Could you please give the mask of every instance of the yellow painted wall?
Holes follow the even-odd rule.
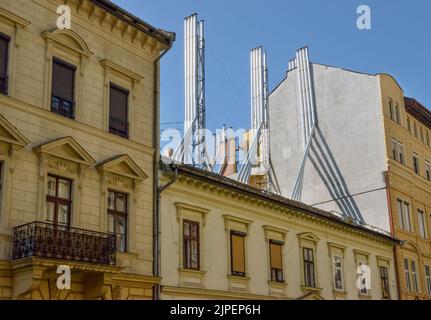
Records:
[[[419,132],[419,139],[414,136],[413,125],[415,121],[419,126],[431,133],[431,129],[426,127],[406,112],[402,88],[396,83],[395,79],[388,75],[380,75],[385,130],[388,164],[390,168],[390,187],[392,214],[395,237],[407,241],[406,245],[397,250],[397,255],[400,284],[403,299],[425,298],[430,299],[431,295],[427,293],[424,264],[431,266],[431,242],[430,238],[431,224],[431,182],[425,179],[425,160],[431,160],[431,149],[426,143],[422,143]],[[403,262],[404,257],[416,261],[419,286],[419,292],[407,292],[406,287]],[[413,228],[412,233],[402,229],[398,220],[397,198],[410,203],[411,221]],[[405,165],[393,160],[391,142],[393,138],[402,143],[405,149]],[[399,103],[402,123],[398,124],[390,118],[389,99]],[[423,210],[425,214],[427,233],[427,239],[420,238],[417,210]],[[413,152],[418,154],[420,161],[420,176],[415,173],[413,168]],[[410,117],[411,125],[411,134],[408,129],[407,117]]]
[[[312,218],[297,211],[284,208],[269,203],[213,184],[180,176],[179,180],[162,193],[162,298],[167,299],[223,299],[250,299],[300,299],[310,294],[327,299],[381,299],[380,277],[378,275],[378,257],[386,257],[389,261],[391,299],[397,298],[392,245],[355,232],[336,224],[329,224],[318,218]],[[229,252],[227,219],[239,229],[247,220],[249,224],[246,245],[246,267],[248,280],[229,277]],[[183,270],[181,226],[182,219],[190,219],[200,223],[201,236],[201,272],[190,272]],[[286,230],[283,252],[284,275],[286,282],[286,287],[268,283],[269,275],[268,236],[281,241],[280,230]],[[320,289],[315,292],[302,288],[302,264],[300,256],[300,243],[314,245],[312,237],[317,237],[316,247],[317,285]],[[369,296],[359,296],[356,284],[356,258],[360,258],[360,252],[367,252],[372,275],[372,288]],[[342,254],[344,258],[344,276],[345,292],[334,292],[333,287],[330,252]],[[298,235],[303,235],[303,241]]]
[[[96,168],[97,164],[119,155],[128,155],[148,177],[142,181],[135,184],[124,175],[119,179],[108,179],[106,187],[130,193],[129,200],[128,252],[118,255],[117,263],[123,268],[122,274],[134,274],[150,277],[151,281],[136,278],[137,287],[144,287],[141,297],[151,298],[153,282],[158,282],[152,279],[153,248],[152,227],[153,201],[153,117],[155,113],[154,98],[154,61],[167,46],[109,14],[89,1],[68,1],[72,14],[72,31],[55,32],[57,19],[56,8],[65,1],[55,0],[0,0],[0,32],[11,36],[9,71],[9,96],[0,95],[0,115],[30,142],[25,147],[12,153],[7,142],[0,145],[0,161],[4,161],[4,174],[5,186],[1,195],[0,226],[0,297],[6,298],[11,296],[13,290],[8,266],[12,253],[12,228],[36,220],[43,220],[44,197],[40,182],[47,177],[41,177],[41,160],[33,149],[38,146],[60,138],[72,137],[96,162],[80,172],[79,184],[74,179],[73,226],[85,229],[106,232],[106,193],[102,188],[102,175]],[[51,61],[54,56],[76,65],[76,119],[72,120],[50,112],[50,97]],[[130,138],[127,139],[108,133],[109,87],[110,81],[129,89],[129,112]],[[72,174],[69,167],[51,167],[48,161],[47,173]],[[126,287],[128,280],[122,280]],[[77,42],[80,38],[84,44]]]

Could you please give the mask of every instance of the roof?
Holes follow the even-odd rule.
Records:
[[[89,0],[94,4],[107,11],[119,19],[131,25],[137,29],[160,41],[170,47],[174,41],[176,37],[175,33],[166,31],[161,29],[158,29],[144,21],[122,8],[116,5],[112,2],[108,0]]]
[[[431,129],[431,111],[426,107],[416,100],[417,99],[405,97],[405,107],[407,112],[415,118]]]
[[[309,215],[315,217],[327,220],[331,222],[343,225],[351,229],[357,230],[390,242],[394,244],[400,244],[399,240],[393,237],[388,233],[375,227],[360,224],[354,221],[348,220],[329,212],[283,197],[267,191],[262,190],[226,177],[187,165],[175,163],[167,164],[161,161],[162,168],[165,172],[176,169],[180,175],[186,176],[210,183],[218,184],[225,188],[229,189],[255,197],[260,198],[265,201],[268,201],[280,206],[284,206]]]

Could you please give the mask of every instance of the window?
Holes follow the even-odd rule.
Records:
[[[426,161],[425,167],[426,179],[429,181],[431,181],[431,163],[428,161]]]
[[[397,199],[398,217],[400,227],[404,230],[411,231],[412,231],[411,225],[410,214],[410,204],[400,199]]]
[[[270,259],[271,277],[271,281],[276,282],[280,282],[280,283],[284,282],[283,271],[282,257],[282,253],[283,243],[274,240],[270,240],[269,244],[270,248]]]
[[[9,48],[10,38],[4,34],[0,33],[0,94],[4,94],[7,95],[8,91],[8,64]]]
[[[56,58],[53,59],[52,76],[52,83],[51,106],[51,111],[60,115],[73,119],[75,115],[74,109],[75,109],[74,93],[75,81],[75,75],[76,67],[68,63]]]
[[[129,91],[112,83],[110,84],[109,113],[109,132],[127,138],[129,134],[128,125],[128,101]]]
[[[403,144],[399,143],[398,144],[398,152],[399,156],[398,159],[401,164],[405,164],[404,149],[404,148]]]
[[[108,233],[117,235],[117,251],[126,252],[127,248],[127,227],[128,205],[128,196],[127,194],[114,191],[108,191],[108,208],[107,212],[108,216]]]
[[[184,265],[184,269],[191,269],[200,270],[200,260],[199,251],[200,247],[199,238],[199,223],[191,221],[185,220],[183,222],[183,243]]]
[[[54,223],[69,226],[70,224],[71,207],[72,203],[71,198],[72,184],[71,180],[52,175],[48,175],[48,181],[46,201],[46,220]]]
[[[420,126],[420,132],[421,142],[424,143],[425,143],[424,137],[424,133],[423,128],[424,127]]]
[[[399,105],[397,102],[395,105],[395,118],[396,116],[395,122],[399,124],[401,123],[401,119],[400,114]]]
[[[389,283],[388,268],[383,266],[380,266],[380,274],[382,290],[382,299],[390,299]]]
[[[404,150],[404,145],[396,140],[397,139],[392,139],[392,156],[394,160],[398,161],[403,164],[405,163]]]
[[[304,283],[306,287],[309,287],[314,288],[315,286],[315,280],[314,259],[314,254],[313,249],[303,247],[303,252],[304,272]]]
[[[407,116],[407,128],[410,134],[411,134],[411,121],[410,116]]]
[[[392,99],[390,99],[389,102],[389,108],[390,116],[391,120],[394,120],[395,122],[395,118],[396,114],[394,108]]]
[[[418,130],[416,121],[414,121],[414,127],[413,125],[414,129],[414,135],[417,139],[418,137]]]
[[[428,238],[427,237],[426,222],[426,220],[425,215],[423,211],[419,210],[418,209],[418,214],[419,232],[420,236],[424,239]]]
[[[361,288],[359,290],[360,294],[362,294],[366,295],[370,292],[368,292],[367,283],[367,278],[366,276],[362,278]],[[367,263],[363,261],[358,261],[358,265],[359,267],[363,266],[367,266]],[[362,272],[364,272],[363,270]]]
[[[396,140],[392,139],[392,155],[394,160],[398,161],[398,142]]]
[[[231,231],[230,235],[231,237],[231,271],[232,275],[241,276],[245,277],[246,273],[245,266],[245,238],[246,234],[241,232],[235,231]]]
[[[406,287],[407,291],[411,291],[410,275],[409,270],[409,264],[408,259],[404,258],[404,271],[405,275]]]
[[[419,158],[417,154],[413,154],[413,168],[415,173],[419,175],[420,173],[420,169]]]
[[[427,129],[426,134],[426,143],[428,147],[431,147],[431,143],[429,131]]]
[[[3,162],[0,161],[0,219],[1,221],[2,211],[2,193],[4,180],[4,176],[3,169],[4,165]]]
[[[418,286],[416,270],[416,266],[414,261],[411,261],[411,271],[412,275],[413,289],[414,292],[418,292]]]
[[[427,291],[428,295],[431,295],[431,274],[430,267],[429,265],[425,265],[425,275],[426,279]]]
[[[340,290],[340,291],[344,289],[343,283],[343,279],[342,274],[343,276],[342,269],[342,258],[339,256],[333,255],[332,258],[333,271],[334,283],[334,289],[336,290]]]

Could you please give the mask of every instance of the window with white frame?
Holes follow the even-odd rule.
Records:
[[[344,290],[343,277],[343,268],[342,257],[341,257],[337,255],[333,255],[332,258],[333,271],[334,285],[334,289],[340,291]]]
[[[411,121],[410,116],[407,116],[407,128],[409,133],[411,134]]]
[[[398,144],[396,140],[394,139],[393,138],[391,142],[392,144],[392,155],[393,159],[397,161],[398,159]]]
[[[399,225],[403,230],[412,231],[412,228],[410,216],[410,206],[407,202],[400,199],[397,199],[397,203],[398,215]]]
[[[394,107],[393,101],[391,98],[389,101],[389,111],[391,120],[395,121],[395,117],[396,115]]]
[[[395,122],[399,124],[401,124],[401,119],[399,105],[397,102],[395,105],[395,118],[396,116]]]
[[[414,153],[413,156],[413,168],[415,173],[419,175],[420,173],[420,164],[419,157],[418,155]]]
[[[427,237],[426,222],[426,220],[425,214],[422,210],[418,210],[418,216],[419,232],[420,236],[424,239],[428,238]]]
[[[424,143],[425,143],[424,135],[423,126],[420,126],[420,134],[421,142]]]
[[[390,299],[389,279],[389,277],[388,268],[385,266],[381,266],[379,267],[381,283],[382,295],[382,299]]]
[[[426,280],[427,290],[428,295],[431,295],[431,269],[429,265],[425,265],[425,276]]]
[[[404,258],[404,271],[405,277],[406,289],[407,291],[411,291],[410,273],[409,270],[409,262],[407,258]]]
[[[405,163],[404,149],[404,145],[400,142],[393,138],[391,143],[392,145],[392,155],[393,159],[403,164]]]
[[[401,164],[405,164],[404,147],[404,145],[402,143],[398,142],[398,160]]]
[[[425,166],[425,171],[426,179],[429,181],[431,181],[431,163],[430,161],[426,161]]]
[[[413,286],[412,288],[414,292],[418,292],[418,283],[416,269],[416,265],[415,261],[411,261],[411,266],[412,282]]]

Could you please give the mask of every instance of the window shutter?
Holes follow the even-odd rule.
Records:
[[[110,127],[113,132],[124,135],[128,135],[128,98],[129,92],[115,85],[111,84],[110,89]]]
[[[59,59],[54,59],[52,73],[52,95],[60,98],[69,102],[74,102],[74,84],[75,68],[72,66],[58,60]]]
[[[245,273],[245,250],[244,235],[234,233],[231,234],[231,239],[232,269],[232,273],[246,274]]]
[[[0,33],[0,92],[4,94],[7,94],[8,80],[8,50],[10,38]]]
[[[0,35],[0,77],[4,77],[7,76],[7,67],[8,53],[8,49],[9,39]]]
[[[280,269],[282,269],[282,245],[277,243],[271,242],[270,243],[270,258],[271,268]]]

